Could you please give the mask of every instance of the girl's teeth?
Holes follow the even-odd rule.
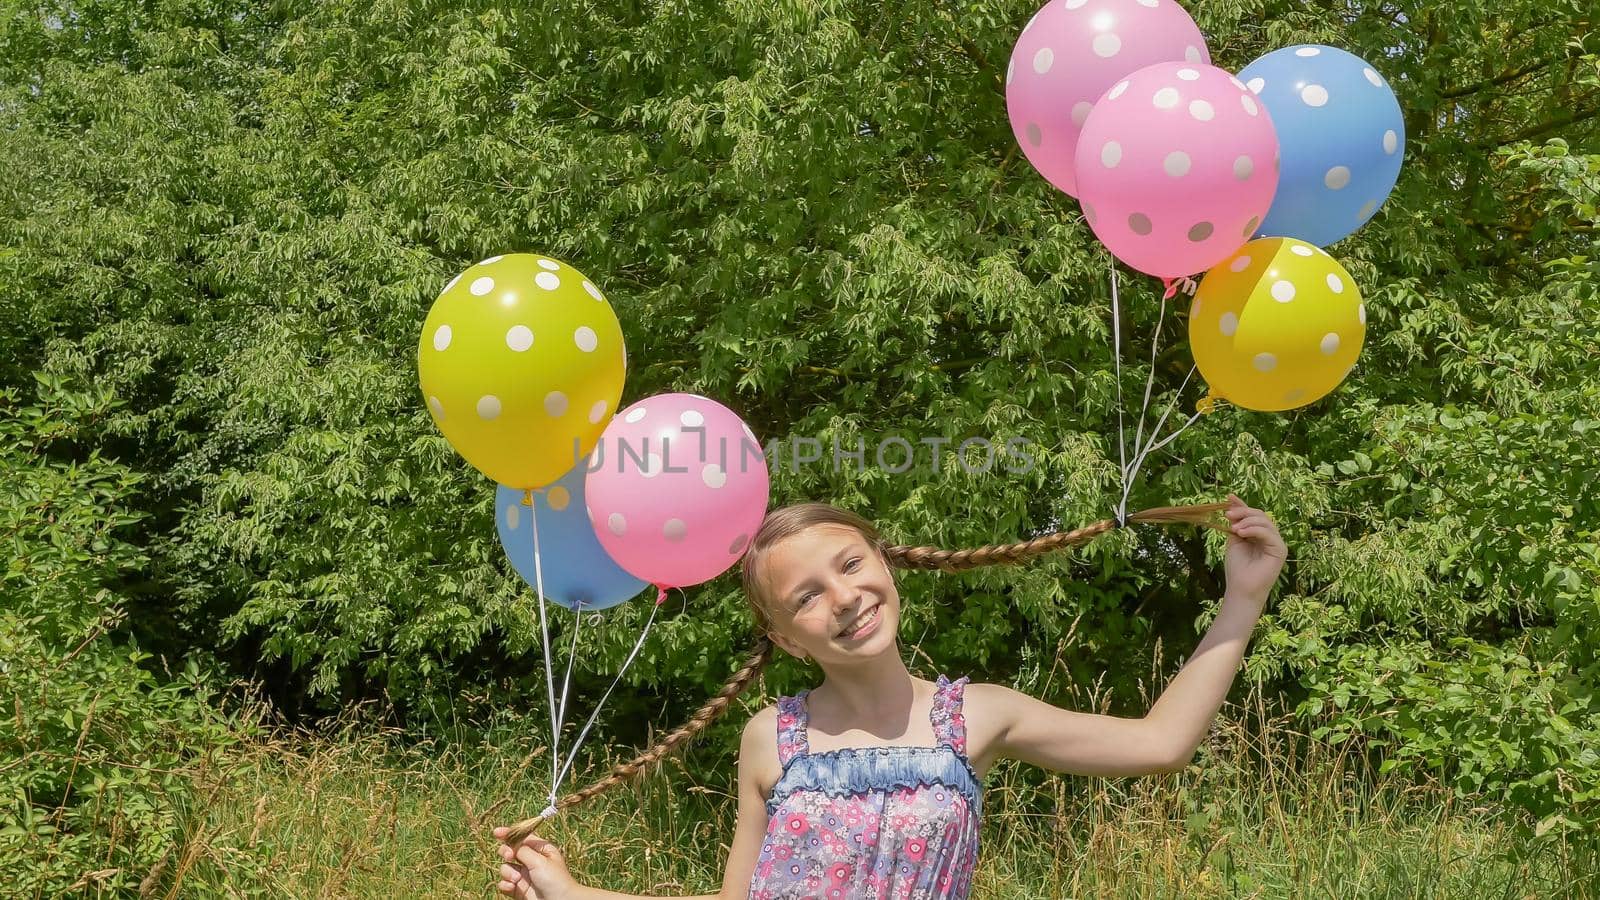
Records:
[[[857,634],[864,628],[872,623],[879,614],[879,609],[874,609],[873,611],[853,625],[849,633],[851,635]]]

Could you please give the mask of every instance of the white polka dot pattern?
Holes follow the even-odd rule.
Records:
[[[528,350],[532,345],[534,338],[532,331],[524,325],[515,325],[507,331],[505,339],[507,347],[516,352],[523,352]]]
[[[1092,47],[1095,54],[1103,58],[1110,58],[1116,56],[1120,50],[1122,45],[1120,37],[1114,33],[1105,33],[1094,37]]]

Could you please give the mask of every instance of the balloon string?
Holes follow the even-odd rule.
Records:
[[[631,651],[611,684],[605,691],[569,749],[568,758],[562,766],[557,777],[557,783],[565,778],[576,759],[577,753],[609,697],[639,653],[653,624],[661,604],[653,604],[644,627]],[[553,788],[550,806],[555,807],[554,792]],[[666,592],[658,587],[664,597]]]
[[[1135,459],[1138,458],[1139,449],[1143,446],[1145,419],[1149,406],[1160,342],[1161,331],[1167,306],[1165,297],[1160,301],[1160,309],[1157,326],[1153,334],[1150,366],[1139,416],[1134,449]],[[1132,482],[1131,475],[1124,485],[1125,491]]]
[[[557,719],[558,713],[555,696],[548,627],[545,610],[540,546],[536,504],[532,502],[532,490],[527,490],[524,495],[524,502],[529,506],[533,537],[537,600],[544,655],[544,667],[547,684],[552,740],[551,749],[552,781],[548,800],[551,805],[555,804],[558,780],[557,758],[560,734]]]
[[[1170,435],[1149,447],[1135,460],[1135,474],[1149,454],[1165,446],[1178,436],[1198,419],[1207,412],[1198,411],[1189,417],[1187,421]]]
[[[1197,369],[1193,364],[1176,393],[1172,397],[1166,409],[1159,418],[1152,429],[1150,437],[1153,442],[1170,415],[1175,406],[1177,399],[1182,393]],[[1136,453],[1135,459],[1128,483],[1130,485],[1149,453],[1170,441],[1174,437],[1192,423],[1192,417],[1190,421],[1180,428],[1166,439],[1143,451]],[[1123,499],[1124,505],[1127,501],[1126,487]],[[1197,418],[1204,411],[1195,413]]]
[[[557,712],[556,731],[561,732],[565,722],[565,711],[568,705],[570,682],[583,618],[581,609],[582,604],[580,600],[574,607],[574,619],[572,640],[567,664],[563,681],[560,702]]]
[[[1123,499],[1128,495],[1128,476],[1120,363],[1120,310],[1117,275],[1114,258],[1109,261],[1111,289],[1111,301],[1113,317],[1115,382],[1117,394],[1117,406],[1120,477]],[[1126,504],[1125,499],[1118,504],[1116,511],[1116,519],[1119,524],[1126,524]]]

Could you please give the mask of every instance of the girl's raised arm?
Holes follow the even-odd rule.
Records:
[[[754,715],[743,731],[738,768],[738,814],[721,891],[717,894],[697,895],[688,900],[731,900],[746,897],[768,824],[766,799],[781,773],[776,750],[776,707],[769,707]],[[499,892],[519,900],[618,900],[622,898],[641,898],[645,900],[666,900],[587,887],[577,883],[569,873],[561,850],[531,834],[501,866]]]
[[[999,757],[1014,758],[1057,771],[1083,775],[1122,776],[1164,773],[1182,769],[1193,756],[1219,710],[1238,669],[1251,634],[1287,555],[1285,545],[1270,517],[1230,494],[1226,515],[1230,522],[1225,561],[1227,588],[1217,617],[1192,655],[1145,716],[1137,719],[1080,713],[1058,708],[1000,685],[972,685],[973,708],[967,719],[980,739],[980,767]]]

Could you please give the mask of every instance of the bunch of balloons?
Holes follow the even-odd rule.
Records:
[[[463,458],[498,484],[495,518],[501,543],[515,570],[547,600],[578,612],[619,605],[653,583],[659,603],[668,588],[690,586],[716,577],[737,562],[766,511],[770,476],[755,433],[732,410],[705,396],[675,393],[644,398],[618,414],[627,361],[620,322],[605,295],[580,270],[551,256],[518,253],[489,257],[448,282],[427,315],[417,349],[421,390],[436,425]]]
[[[1363,59],[1334,47],[1302,44],[1271,51],[1234,74],[1212,65],[1198,25],[1175,0],[1051,0],[1022,28],[1006,72],[1007,109],[1014,133],[1029,162],[1055,187],[1078,199],[1091,230],[1116,258],[1139,271],[1165,279],[1170,296],[1183,278],[1202,272],[1188,328],[1195,362],[1215,398],[1264,412],[1309,405],[1335,388],[1354,365],[1364,337],[1365,313],[1358,288],[1343,267],[1322,249],[1355,231],[1382,206],[1395,185],[1403,155],[1404,127],[1399,104],[1385,79]]]

